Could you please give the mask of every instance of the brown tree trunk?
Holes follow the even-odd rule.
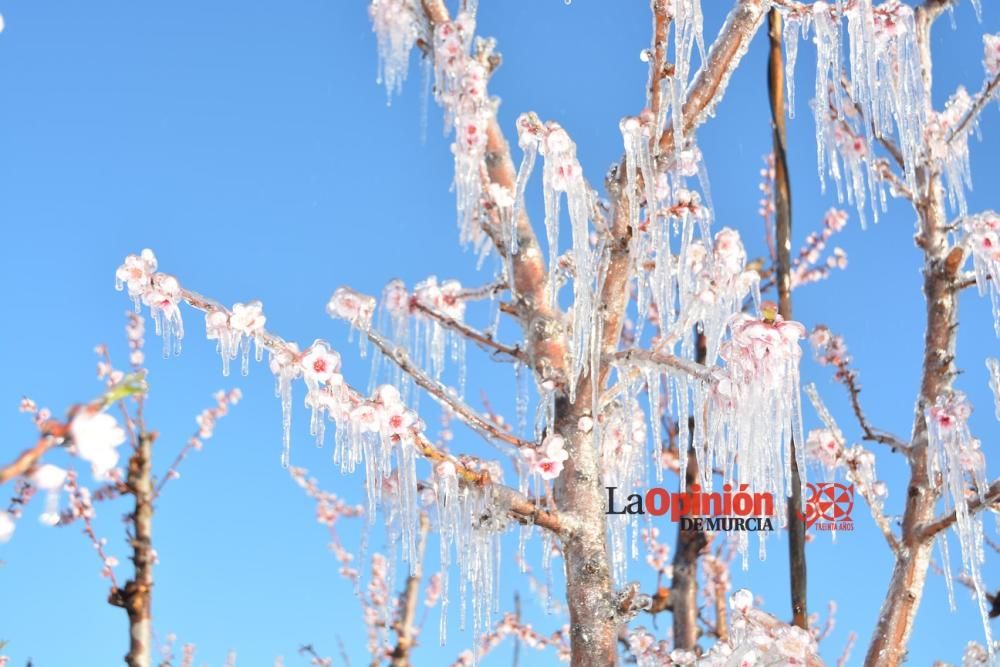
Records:
[[[123,590],[112,591],[110,603],[125,608],[128,617],[130,644],[125,660],[128,667],[152,667],[151,595],[153,584],[153,569],[154,555],[152,545],[153,494],[152,477],[152,448],[155,434],[143,432],[138,435],[137,449],[130,460],[126,484],[130,493],[136,499],[133,514],[132,559],[134,566],[134,578],[126,582]]]

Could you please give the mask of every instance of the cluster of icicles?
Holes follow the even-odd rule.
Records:
[[[307,388],[305,404],[311,411],[310,432],[321,446],[328,420],[335,425],[333,461],[347,474],[363,466],[370,522],[380,506],[385,510],[388,535],[393,546],[400,545],[403,560],[413,565],[417,556],[416,545],[421,499],[416,468],[424,425],[394,384],[375,386],[366,397],[348,385],[340,373],[340,355],[321,339],[303,350],[266,330],[261,302],[236,304],[230,309],[182,288],[175,277],[157,271],[157,259],[149,249],[127,257],[116,273],[116,288],[126,289],[137,309],[146,304],[165,343],[165,355],[179,352],[183,329],[180,308],[182,301],[205,312],[207,338],[215,341],[227,376],[231,361],[241,355],[243,374],[248,372],[252,346],[258,362],[266,349],[282,408],[283,434],[281,464],[288,468],[291,442],[292,384],[302,378]],[[435,490],[443,570],[455,556],[459,569],[463,625],[466,614],[468,592],[471,588],[474,635],[476,639],[492,626],[498,583],[501,532],[506,528],[506,510],[489,485],[467,484],[458,472],[459,461],[446,458],[435,464],[430,484]],[[412,302],[431,307],[446,317],[460,320],[464,308],[458,283],[451,281],[439,284],[432,278],[417,286],[412,298],[396,281],[387,288],[392,325],[397,332],[410,329],[405,319]],[[331,316],[348,321],[364,342],[371,334],[376,299],[345,288],[337,288],[326,307]],[[443,335],[436,321],[420,323],[423,318],[415,317],[417,329],[426,331],[423,347],[433,373],[439,376],[443,365]],[[449,589],[446,576],[443,584],[441,633],[443,642]],[[478,472],[483,463],[464,459],[460,465]],[[500,469],[489,467],[490,480],[502,480]]]
[[[968,422],[972,409],[965,395],[957,391],[938,398],[936,404],[927,408],[925,414],[928,432],[928,462],[931,479],[939,478],[943,480],[945,510],[955,512],[954,527],[960,546],[963,571],[975,592],[984,628],[987,646],[992,656],[993,643],[982,567],[985,563],[983,518],[981,513],[971,513],[967,505],[971,497],[985,498],[989,487],[986,477],[986,462],[978,440],[971,435]],[[955,610],[955,604],[947,532],[941,532],[938,539],[951,610]],[[997,360],[991,359],[986,362],[991,371],[991,388],[997,392]]]

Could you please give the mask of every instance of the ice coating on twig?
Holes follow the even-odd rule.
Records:
[[[994,211],[986,211],[964,219],[961,225],[967,245],[971,249],[977,289],[980,295],[990,294],[995,332],[1000,337],[1000,273],[1000,214]]]
[[[936,404],[925,409],[928,443],[927,454],[929,471],[932,479],[939,474],[943,481],[945,510],[955,512],[954,529],[959,542],[963,568],[975,591],[983,623],[987,646],[992,650],[993,645],[989,614],[986,605],[986,592],[982,574],[982,567],[985,561],[982,514],[969,512],[968,501],[972,498],[984,498],[988,491],[985,458],[980,447],[980,442],[970,434],[968,423],[972,408],[963,392],[955,391],[939,397]],[[954,610],[954,596],[947,550],[947,532],[942,532],[938,537],[943,557],[942,566],[946,574],[950,604]]]

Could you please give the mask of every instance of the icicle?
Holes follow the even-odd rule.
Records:
[[[419,35],[419,27],[418,18],[423,14],[415,0],[372,0],[369,11],[378,44],[378,83],[384,83],[389,102],[394,92],[399,92],[406,77],[409,63],[409,55]]]
[[[953,527],[958,539],[962,557],[962,563],[978,599],[987,646],[993,656],[993,645],[989,615],[986,606],[986,592],[982,575],[984,560],[982,515],[969,512],[967,490],[971,481],[975,489],[975,497],[984,498],[988,490],[984,458],[978,440],[972,437],[967,424],[972,409],[963,393],[953,392],[939,397],[934,405],[925,410],[928,445],[927,452],[929,472],[932,477],[941,476],[945,490],[945,509],[954,511],[956,519]],[[943,534],[940,543],[942,550],[947,548]],[[943,567],[947,570],[951,566],[944,562]]]
[[[810,16],[806,14],[801,17],[795,14],[790,14],[784,17],[783,37],[785,56],[785,72],[787,95],[787,108],[789,118],[794,118],[795,108],[795,69],[797,58],[800,35],[805,35],[808,30]]]
[[[298,351],[294,343],[289,343],[287,349],[271,353],[269,364],[270,368],[276,379],[275,395],[280,399],[282,418],[282,441],[281,462],[282,468],[288,468],[290,460],[292,397],[292,381],[300,375],[301,371],[296,358]]]
[[[1000,287],[996,278],[1000,273],[1000,213],[990,210],[961,220],[966,243],[971,249],[977,286],[980,295],[984,295],[988,289],[990,293],[995,333],[1000,337]]]

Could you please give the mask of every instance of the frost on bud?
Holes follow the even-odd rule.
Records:
[[[376,303],[374,298],[357,292],[347,287],[339,287],[332,295],[327,306],[327,312],[332,317],[347,320],[352,326],[366,331],[370,326]]]

